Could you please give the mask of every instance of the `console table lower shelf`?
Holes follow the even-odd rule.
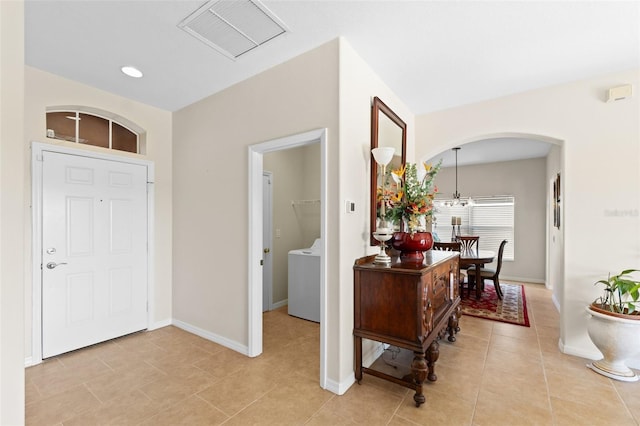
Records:
[[[363,374],[368,374],[388,380],[392,381],[402,386],[408,387],[415,390],[414,374],[411,369],[415,355],[413,351],[398,347],[389,345],[377,359],[372,364],[369,368],[363,367]],[[429,378],[429,374],[427,370],[427,380],[432,381],[438,377]],[[427,369],[429,363],[428,356],[424,356],[427,362]]]

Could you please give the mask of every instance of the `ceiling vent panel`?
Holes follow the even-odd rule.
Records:
[[[214,0],[207,3],[177,25],[193,36],[227,56],[234,59],[278,36],[286,33],[287,28],[281,21],[260,3],[256,0]]]

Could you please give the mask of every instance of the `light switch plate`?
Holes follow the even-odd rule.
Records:
[[[346,213],[355,213],[356,206],[354,201],[347,200],[346,199],[345,204]]]

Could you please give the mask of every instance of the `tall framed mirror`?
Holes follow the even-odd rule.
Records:
[[[387,167],[387,171],[395,170],[406,163],[406,123],[383,102],[378,97],[374,97],[372,106],[371,133],[371,149],[379,147],[392,147],[396,150],[393,158]],[[371,245],[377,245],[380,243],[371,236],[376,228],[378,201],[378,190],[382,185],[382,180],[381,171],[371,153],[370,158],[371,166],[370,205],[370,235]]]

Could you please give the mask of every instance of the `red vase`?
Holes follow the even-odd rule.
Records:
[[[413,235],[406,232],[394,232],[391,243],[393,247],[401,252],[401,256],[400,257],[402,261],[420,263],[424,260],[424,256],[423,252],[431,249],[433,245],[433,238],[431,232],[415,232]]]

